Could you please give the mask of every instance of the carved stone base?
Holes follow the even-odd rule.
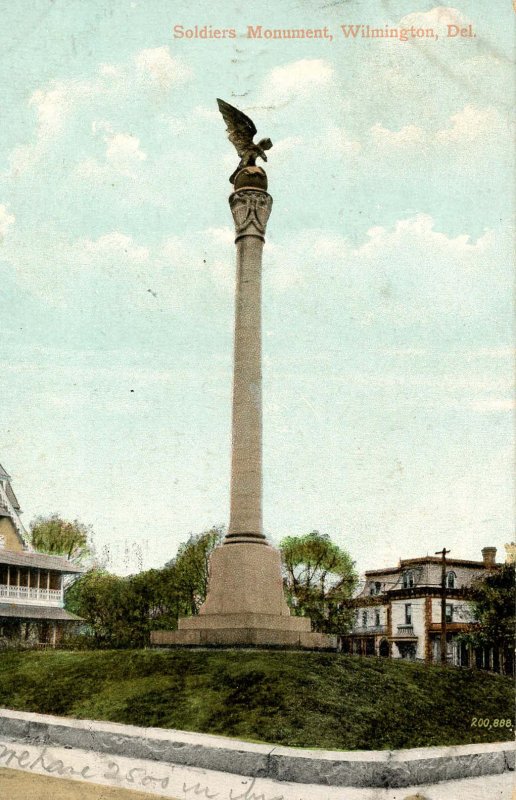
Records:
[[[290,612],[284,596],[281,568],[281,559],[279,551],[267,544],[246,542],[247,543],[229,542],[226,538],[226,543],[214,550],[210,558],[208,590],[206,599],[199,612],[199,618],[225,615],[266,615],[281,618],[290,619]],[[181,622],[187,623],[194,618],[187,618]]]
[[[290,616],[290,611],[284,597],[279,551],[268,545],[236,542],[222,545],[213,552],[210,561],[210,572],[207,598],[198,615],[179,619],[178,631],[156,631],[151,634],[151,644],[156,645],[179,646],[248,646],[316,649],[336,649],[336,639],[327,635],[312,632],[310,618]]]

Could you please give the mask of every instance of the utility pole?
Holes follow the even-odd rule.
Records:
[[[443,547],[442,551],[437,551],[435,555],[441,555],[442,559],[441,580],[441,664],[446,666],[447,660],[447,634],[446,611],[446,577],[447,571],[446,556],[450,551]]]

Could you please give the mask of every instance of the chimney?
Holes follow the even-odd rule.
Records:
[[[482,552],[484,567],[488,569],[494,567],[496,564],[496,555],[497,549],[494,547],[484,547],[481,552]]]

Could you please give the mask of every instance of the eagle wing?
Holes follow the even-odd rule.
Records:
[[[253,143],[253,138],[257,131],[255,126],[251,119],[238,109],[232,106],[221,99],[217,99],[218,106],[226,124],[229,139],[235,147],[239,156],[242,158],[244,153]]]

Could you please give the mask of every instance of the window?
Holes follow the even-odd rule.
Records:
[[[446,584],[447,588],[451,588],[451,589],[455,588],[456,584],[456,574],[453,572],[448,572],[446,578]]]
[[[412,605],[410,604],[406,604],[405,607],[405,624],[407,625],[411,625],[412,623]]]
[[[414,575],[412,571],[409,571],[403,574],[403,588],[412,588],[414,585]]]
[[[362,623],[363,627],[367,627],[368,621],[368,615],[367,611],[363,611],[362,614]]]
[[[446,604],[446,621],[447,623],[451,623],[453,618],[453,604]]]
[[[5,537],[4,535],[0,535],[0,548],[5,548]]]
[[[379,609],[375,609],[375,626],[378,627],[380,626],[380,613]]]

